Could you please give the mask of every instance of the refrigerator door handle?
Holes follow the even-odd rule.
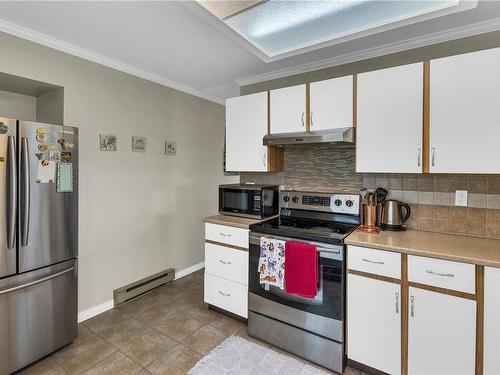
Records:
[[[0,296],[6,294],[10,293],[31,287],[45,282],[58,277],[65,274],[73,271],[75,267],[70,268],[56,273],[31,282],[4,290],[0,290]]]
[[[22,212],[21,221],[21,246],[28,246],[29,231],[30,209],[30,182],[29,159],[28,139],[25,137],[23,137],[21,143],[21,191],[22,197],[21,214]]]
[[[17,172],[15,142],[15,136],[8,136],[8,151],[7,155],[8,163],[8,187],[9,191],[8,196],[7,231],[7,248],[11,249],[15,247],[16,210],[17,210]]]

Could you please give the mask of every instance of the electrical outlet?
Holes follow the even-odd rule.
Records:
[[[455,206],[467,206],[468,198],[468,191],[464,190],[456,190],[455,197]]]

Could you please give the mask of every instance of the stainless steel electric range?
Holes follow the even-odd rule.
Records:
[[[249,334],[299,356],[337,372],[342,373],[345,363],[344,341],[345,291],[345,253],[344,238],[360,224],[360,198],[358,194],[332,194],[286,191],[281,191],[280,196],[280,217],[250,226],[249,283],[249,307],[248,320]],[[258,264],[260,252],[260,240],[261,236],[307,243],[316,245],[318,254],[318,267],[319,273],[318,292],[316,298],[308,298],[287,294],[278,287],[261,285],[259,281]]]

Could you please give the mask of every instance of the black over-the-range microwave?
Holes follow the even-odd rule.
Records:
[[[222,214],[261,219],[278,214],[279,208],[279,186],[275,185],[239,184],[228,184],[224,185],[219,185],[219,212]]]

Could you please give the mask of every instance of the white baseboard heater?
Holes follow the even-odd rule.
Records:
[[[136,297],[162,285],[173,280],[175,277],[175,270],[171,268],[166,270],[142,279],[113,291],[114,306],[116,307]]]

